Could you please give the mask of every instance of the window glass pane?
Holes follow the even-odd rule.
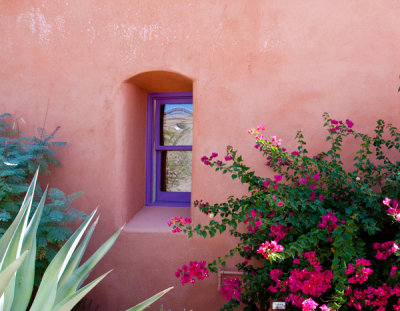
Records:
[[[168,104],[160,106],[160,145],[168,146],[169,145],[192,145],[193,116],[193,105],[189,104]]]
[[[192,151],[161,151],[161,191],[174,192],[191,192],[191,181],[192,159]]]

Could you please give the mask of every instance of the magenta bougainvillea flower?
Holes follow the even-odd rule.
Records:
[[[324,216],[322,216],[322,222],[317,225],[321,228],[327,228],[330,234],[337,226],[338,220],[335,215],[331,212],[330,211]],[[322,199],[321,201],[323,201]]]
[[[239,278],[225,278],[223,282],[223,285],[219,292],[222,295],[225,300],[230,301],[233,299],[240,301],[241,299],[241,282]]]
[[[183,285],[187,283],[195,283],[195,279],[202,280],[207,277],[209,277],[209,271],[206,267],[206,262],[204,261],[196,262],[198,261],[190,261],[189,266],[187,265],[183,265],[181,269],[179,269],[175,272],[175,276],[180,279],[181,284]]]
[[[352,128],[354,124],[353,122],[348,119],[346,119],[346,122],[345,120],[347,126],[350,128]]]
[[[389,206],[388,207],[387,211],[389,215],[393,216],[393,217],[396,221],[400,221],[400,213],[399,202],[396,200],[391,200],[391,199],[386,197],[383,201],[383,204],[387,206]],[[389,204],[392,203],[392,205]]]
[[[275,241],[270,241],[272,242],[266,241],[258,248],[257,253],[261,254],[267,259],[268,259],[276,252],[282,252],[284,249],[282,245],[277,244],[277,242]]]
[[[396,242],[392,241],[388,241],[381,244],[379,243],[375,243],[373,244],[373,248],[377,250],[376,257],[375,255],[376,258],[381,260],[385,260],[391,255],[396,252],[399,248],[399,247]]]
[[[396,265],[392,266],[392,267],[390,271],[390,276],[392,276],[392,277],[396,275],[397,269],[398,269]]]
[[[354,266],[350,264],[349,263],[348,268],[346,271],[346,275],[351,275],[348,279],[348,283],[353,284],[362,284],[367,281],[369,276],[373,273],[372,269],[367,267],[371,266],[371,262],[369,260],[362,258],[356,260],[356,266]]]
[[[183,217],[182,216],[178,216],[174,218],[167,222],[167,224],[170,228],[172,225],[172,233],[174,233],[181,232],[184,227],[191,224],[192,222],[191,218],[187,217],[183,219]]]
[[[265,130],[265,128],[264,123],[263,125],[262,123],[258,125],[257,130],[257,131],[264,130]]]
[[[319,304],[315,302],[312,298],[307,298],[309,299],[304,300],[302,304],[303,306],[302,310],[305,311],[311,311],[316,309],[318,305]]]

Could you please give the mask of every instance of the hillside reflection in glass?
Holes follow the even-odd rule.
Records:
[[[180,105],[167,104],[161,105],[160,122],[160,146],[174,146],[169,150],[162,151],[161,156],[161,191],[174,192],[191,192],[191,184],[192,154],[191,150],[178,150],[182,147],[192,145],[193,117],[193,106],[188,104]]]

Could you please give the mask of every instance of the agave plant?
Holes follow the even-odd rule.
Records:
[[[80,265],[83,255],[98,221],[98,217],[90,227],[85,237],[84,233],[89,226],[95,215],[96,209],[89,216],[73,234],[59,251],[46,269],[34,299],[30,307],[30,311],[65,311],[70,310],[111,271],[109,271],[84,286],[82,284],[94,267],[112,246],[121,232],[122,227],[110,237],[87,261]],[[47,190],[44,193],[36,209],[30,218],[33,197],[38,176],[38,170],[35,175],[28,189],[21,207],[15,219],[0,240],[0,311],[16,311],[27,310],[32,294],[34,283],[36,248],[36,234],[44,206]],[[172,287],[157,294],[127,311],[140,311],[158,299],[172,288]]]

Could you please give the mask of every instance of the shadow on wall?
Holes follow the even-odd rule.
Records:
[[[178,73],[167,71],[148,71],[136,75],[124,81],[122,85],[123,99],[122,108],[118,125],[121,129],[121,137],[119,139],[121,145],[119,157],[120,157],[120,175],[121,185],[120,192],[122,196],[119,206],[121,218],[118,223],[127,223],[145,204],[145,178],[146,174],[145,170],[146,164],[146,120],[147,98],[148,93],[169,92],[184,92],[193,90],[193,83],[192,79]]]
[[[125,81],[125,83],[134,85],[141,89],[146,93],[165,92],[178,92],[193,91],[193,81],[189,78],[185,76],[178,73],[166,71],[150,71],[138,74]]]

